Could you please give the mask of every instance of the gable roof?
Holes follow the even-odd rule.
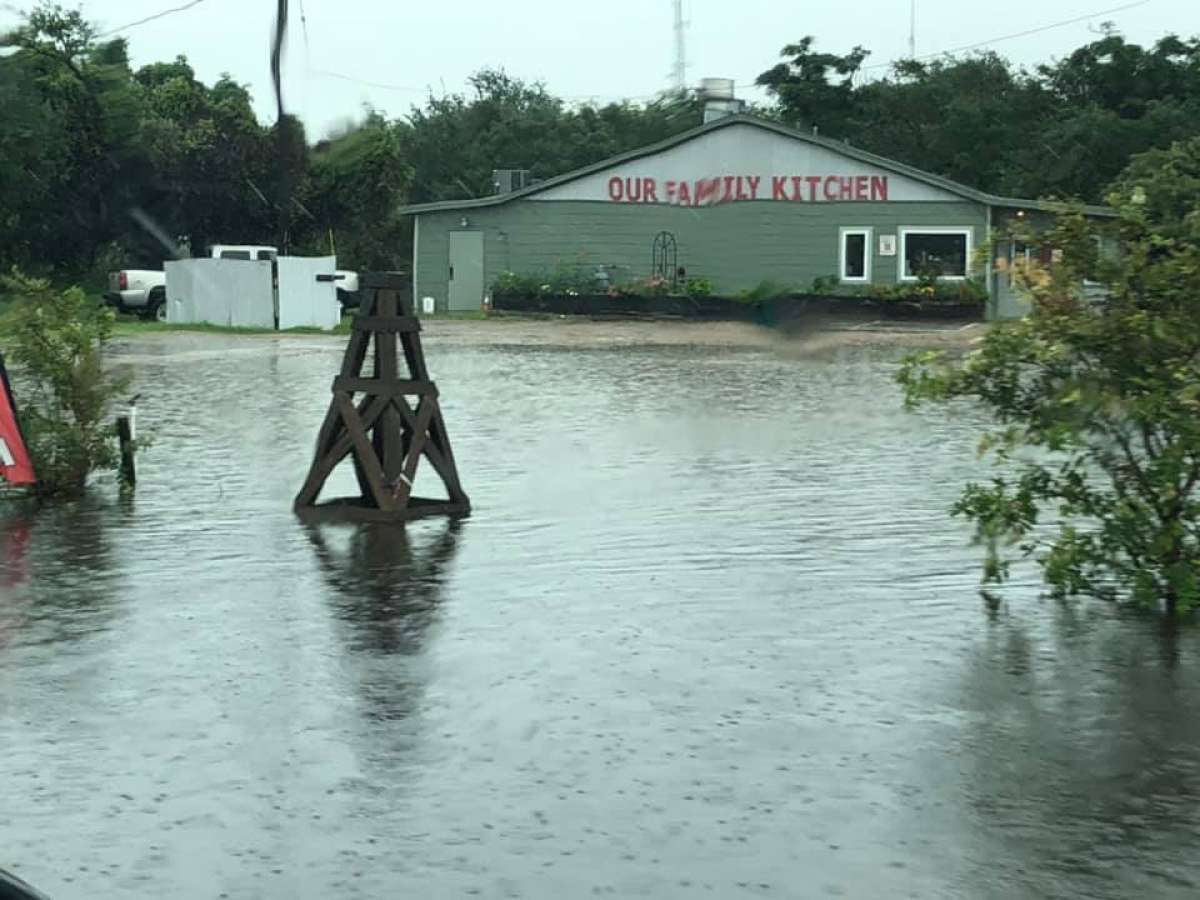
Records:
[[[974,189],[951,180],[874,154],[840,141],[803,132],[778,123],[749,115],[742,114],[724,117],[676,135],[663,141],[616,156],[512,192],[479,198],[425,203],[406,206],[398,210],[402,215],[497,206],[519,200],[626,163],[657,154],[716,131],[736,125],[748,125],[792,139],[819,146],[829,151],[909,178],[983,205],[1028,210],[1057,211],[1058,206],[1051,202],[1003,197]],[[1085,206],[1085,213],[1100,216],[1115,216],[1114,210],[1100,206]]]

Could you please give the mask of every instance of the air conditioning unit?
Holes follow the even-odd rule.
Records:
[[[531,174],[530,170],[518,169],[498,169],[493,171],[493,186],[496,194],[505,194],[524,189],[532,184]]]

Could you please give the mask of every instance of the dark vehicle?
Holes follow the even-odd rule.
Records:
[[[48,897],[12,874],[0,869],[0,900],[49,900]]]

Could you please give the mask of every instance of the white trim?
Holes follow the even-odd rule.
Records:
[[[420,242],[419,237],[421,216],[417,214],[414,218],[413,252],[412,273],[412,300],[413,314],[417,316],[422,315],[423,301],[419,286],[418,270],[419,262]]]
[[[951,281],[964,281],[970,276],[974,238],[974,226],[902,226],[898,228],[899,243],[898,254],[898,281],[910,282],[919,281],[918,276],[906,274],[907,264],[907,238],[909,234],[961,234],[966,236],[966,253],[964,263],[964,275],[941,275],[938,280]]]
[[[847,226],[839,228],[839,249],[838,253],[839,267],[838,274],[840,282],[851,283],[871,283],[872,275],[874,229],[869,226]],[[864,239],[864,275],[857,277],[846,277],[846,237],[850,235],[862,235]]]

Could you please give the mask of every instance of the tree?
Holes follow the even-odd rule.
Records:
[[[27,278],[16,271],[0,279],[0,289],[17,299],[6,323],[6,341],[13,360],[17,363],[25,400],[20,410],[21,426],[39,479],[38,492],[43,496],[70,495],[82,492],[92,471],[117,468],[119,457],[110,415],[112,402],[127,387],[125,380],[105,370],[102,353],[113,326],[113,313],[89,300],[78,287],[56,292],[45,280]]]
[[[855,90],[854,79],[869,53],[859,45],[843,56],[813,52],[814,37],[806,36],[797,43],[785,46],[780,54],[788,60],[759,75],[756,82],[777,99],[784,120],[793,125],[803,127],[816,126],[829,136],[850,137],[848,123],[854,118],[858,108],[858,95]]]
[[[58,259],[80,272],[94,264],[97,249],[114,238],[126,224],[125,210],[136,202],[140,181],[125,175],[144,170],[142,151],[137,141],[137,124],[142,116],[130,84],[124,41],[96,45],[93,30],[78,11],[68,11],[54,3],[44,2],[26,15],[26,24],[8,35],[5,41],[21,50],[12,60],[23,93],[31,96],[54,125],[61,143],[50,151],[59,163],[51,178],[40,185],[43,198],[35,214],[43,220],[29,244],[29,254],[39,259]],[[31,180],[38,175],[37,168],[26,165],[20,171]]]
[[[362,124],[331,140],[320,142],[313,150],[307,183],[303,191],[303,205],[309,213],[307,246],[313,250],[327,250],[329,235],[333,233],[339,259],[354,268],[385,270],[396,268],[404,254],[405,224],[397,212],[407,197],[413,173],[404,158],[400,124],[388,122],[380,113],[371,110]]]
[[[1200,606],[1200,316],[1195,315],[1200,289],[1200,137],[1139,156],[1113,185],[1107,199],[1119,215],[1108,230],[1119,243],[1119,256],[1104,252],[1106,233],[1077,212],[1065,212],[1050,233],[1021,235],[1050,249],[1051,264],[1030,266],[1017,275],[1034,299],[1033,313],[1023,321],[997,325],[985,336],[979,349],[958,362],[927,354],[908,359],[899,376],[909,403],[974,399],[994,417],[997,426],[985,436],[982,448],[994,453],[1004,470],[987,484],[969,484],[953,511],[974,521],[977,539],[989,548],[984,581],[1001,582],[1008,573],[1003,548],[1016,545],[1040,561],[1047,583],[1060,595],[1090,595],[1125,599],[1174,614]],[[1104,284],[1107,296],[1089,303],[1080,287],[1085,279]]]
[[[983,190],[1024,196],[1024,185],[1012,179],[1013,158],[1028,143],[1030,133],[1037,130],[1054,105],[1054,98],[1039,82],[994,53],[983,53],[961,58],[927,62],[905,61],[896,64],[888,77],[859,86],[856,109],[845,136],[862,148]]]

